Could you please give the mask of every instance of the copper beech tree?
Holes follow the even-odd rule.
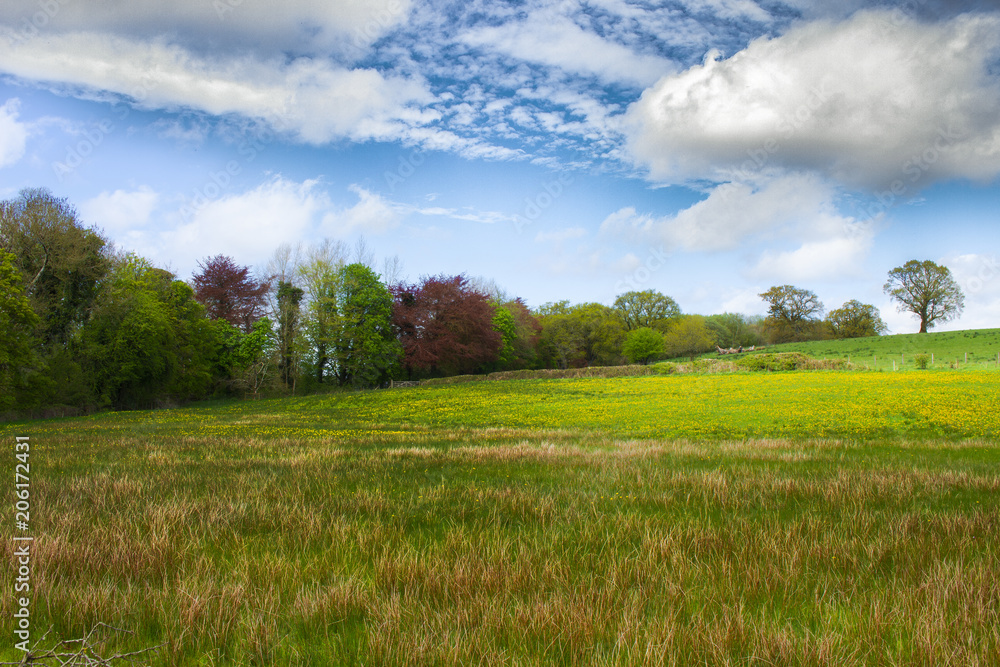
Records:
[[[192,280],[196,300],[205,306],[207,315],[212,319],[221,319],[225,320],[245,333],[249,333],[253,329],[253,325],[264,316],[270,284],[266,281],[258,281],[251,277],[249,268],[237,265],[230,257],[221,254],[198,262],[200,272],[194,275]]]
[[[402,284],[393,287],[394,296],[393,319],[404,354],[403,363],[408,375],[448,375],[469,374],[496,360],[502,345],[502,334],[493,328],[494,306],[488,296],[473,289],[464,276],[438,276],[425,278],[420,284]]]

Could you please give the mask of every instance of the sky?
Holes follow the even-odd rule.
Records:
[[[13,199],[22,188],[44,187],[75,205],[83,222],[101,229],[118,247],[138,253],[187,280],[205,258],[225,253],[241,264],[263,268],[279,246],[363,239],[378,257],[399,257],[408,281],[439,274],[485,277],[534,307],[556,301],[612,303],[623,291],[653,289],[673,297],[685,313],[766,312],[758,293],[782,283],[814,291],[829,311],[852,299],[876,305],[893,333],[916,332],[918,320],[896,309],[882,290],[889,270],[915,258],[948,266],[966,295],[963,316],[936,329],[1000,328],[1000,1],[644,0],[423,1],[419,0],[130,0],[5,0],[0,6],[0,199]]]

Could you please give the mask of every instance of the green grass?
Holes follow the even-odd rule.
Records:
[[[817,359],[843,359],[859,366],[879,370],[893,370],[893,363],[898,370],[915,370],[914,358],[919,354],[934,355],[933,369],[953,368],[967,370],[996,370],[1000,345],[1000,329],[990,329],[920,334],[906,334],[838,340],[782,344],[768,347],[766,352],[800,352]],[[715,352],[705,357],[716,357]]]
[[[497,382],[207,406],[6,425],[2,436],[31,435],[35,637],[52,625],[52,638],[78,638],[100,621],[135,634],[103,633],[106,654],[165,643],[153,656],[157,665],[466,665],[470,664],[665,665],[984,665],[1000,663],[1000,479],[994,373],[812,373]],[[13,594],[0,596],[0,634],[12,637]],[[13,591],[13,569],[0,574],[0,589]],[[7,644],[0,648],[2,660],[21,659]],[[12,542],[4,540],[5,562],[13,563]]]

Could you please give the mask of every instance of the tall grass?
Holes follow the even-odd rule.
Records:
[[[786,664],[811,665],[992,665],[1000,662],[1000,453],[994,438],[854,440],[789,437],[698,439],[634,438],[593,421],[593,427],[502,427],[469,418],[463,426],[399,424],[373,396],[477,401],[474,384],[457,387],[337,397],[316,402],[278,401],[156,413],[114,415],[9,427],[33,436],[32,516],[35,539],[33,628],[53,627],[53,639],[81,637],[99,621],[135,632],[108,636],[108,648],[123,652],[164,643],[153,655],[158,665],[462,665],[539,664],[594,665]],[[345,422],[381,417],[379,429],[305,430],[321,411]],[[0,633],[12,637],[13,595],[0,596]],[[581,391],[583,380],[550,382],[549,400]],[[13,569],[0,573],[0,589],[13,591]],[[609,392],[620,381],[634,389],[647,380],[603,380]],[[0,659],[21,659],[8,645],[0,649]],[[12,544],[3,542],[3,559],[13,562]]]

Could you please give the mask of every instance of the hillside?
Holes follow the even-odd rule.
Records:
[[[862,366],[866,365],[873,369],[892,370],[894,361],[897,369],[916,369],[914,359],[918,354],[934,355],[933,368],[988,369],[997,369],[1000,350],[1000,329],[988,329],[920,334],[902,334],[851,339],[790,343],[768,347],[766,352],[800,352],[817,359],[843,359]],[[717,357],[715,353],[703,355],[708,358]]]

